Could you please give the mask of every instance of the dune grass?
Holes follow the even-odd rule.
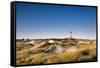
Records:
[[[76,45],[78,47],[77,50],[73,51],[66,51],[58,53],[46,53],[42,52],[41,48],[34,49],[36,50],[34,51],[30,50],[30,48],[28,49],[29,48],[25,48],[28,50],[25,51],[21,50],[21,52],[19,51],[16,52],[16,56],[17,54],[16,59],[16,64],[19,65],[34,64],[49,64],[56,63],[60,63],[67,62],[65,63],[69,62],[73,62],[88,61],[94,61],[98,58],[95,57],[97,56],[96,53],[96,45],[94,44],[89,44],[85,45],[83,44],[79,45],[80,44]]]

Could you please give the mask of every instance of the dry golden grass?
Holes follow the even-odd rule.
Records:
[[[96,60],[96,44],[79,44],[75,46],[79,47],[76,49],[78,50],[73,51],[69,52],[71,51],[67,51],[58,53],[47,53],[41,52],[43,51],[39,48],[37,48],[34,52],[30,50],[30,47],[29,49],[27,48],[23,50],[23,48],[21,51],[17,51],[16,54],[16,64],[18,65],[33,64],[48,64],[55,63],[70,62],[74,62],[85,61],[89,61]]]

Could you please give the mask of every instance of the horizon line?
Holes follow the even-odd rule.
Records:
[[[18,39],[66,39],[66,36],[65,38],[63,37],[64,38],[58,37],[60,38],[50,37],[52,38],[48,37],[50,38],[15,38]],[[87,39],[96,40],[98,38],[80,38],[74,37],[70,39]],[[68,36],[67,39],[69,38]]]

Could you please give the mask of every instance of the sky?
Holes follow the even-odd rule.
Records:
[[[48,38],[68,38],[69,36],[70,31],[72,31],[72,37],[74,38],[78,38],[95,39],[96,37],[96,8],[94,7],[90,7],[70,6],[66,5],[66,6],[59,5],[55,5],[39,4],[22,3],[16,3],[16,37],[17,39],[26,38],[31,39]]]

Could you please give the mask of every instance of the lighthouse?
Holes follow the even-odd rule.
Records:
[[[69,38],[72,39],[72,32],[71,30]]]
[[[67,40],[67,44],[70,45],[72,44],[72,31],[70,31],[69,34],[69,38]]]

